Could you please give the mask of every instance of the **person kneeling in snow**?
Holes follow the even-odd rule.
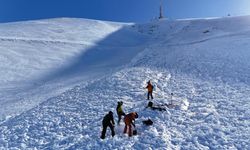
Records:
[[[125,116],[125,114],[122,109],[123,102],[121,100],[120,103],[119,101],[116,109],[118,117],[118,124],[119,124],[122,116]]]
[[[136,117],[137,118],[138,118],[138,114],[135,112],[131,112],[133,113],[130,113],[126,115],[125,114],[124,120],[125,124],[124,133],[127,133],[127,126],[129,131],[128,134],[130,138],[132,135],[132,125],[133,125],[135,129],[135,122],[134,122]]]
[[[105,139],[105,136],[107,128],[108,126],[110,128],[112,133],[112,138],[115,134],[114,129],[115,122],[114,124],[113,113],[112,111],[108,111],[110,112],[106,115],[105,116],[103,119],[102,123],[103,127],[101,138],[104,139]]]
[[[147,107],[145,108],[151,108],[153,110],[166,111],[166,109],[162,107],[157,106],[159,107],[157,107],[153,106],[153,102],[149,102]]]

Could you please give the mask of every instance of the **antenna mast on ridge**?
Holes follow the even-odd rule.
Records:
[[[160,14],[159,19],[160,19],[164,18],[163,13],[163,0],[160,0]]]

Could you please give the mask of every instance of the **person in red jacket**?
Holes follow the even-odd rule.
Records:
[[[133,113],[130,113],[126,115],[125,114],[124,120],[125,124],[124,133],[127,133],[127,127],[129,131],[128,132],[129,137],[133,136],[132,135],[132,124],[135,128],[135,122],[134,124],[135,118],[138,118],[138,114],[135,112],[131,112]]]
[[[146,87],[148,90],[147,98],[149,101],[149,96],[150,96],[152,100],[153,98],[153,94],[152,96],[153,90],[153,86],[149,80],[147,83],[147,87]]]

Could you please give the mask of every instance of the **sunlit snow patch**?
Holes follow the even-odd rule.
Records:
[[[189,106],[189,102],[187,98],[173,97],[173,99],[172,104],[171,102],[168,106],[168,108],[173,108],[183,110],[183,111],[188,110]]]

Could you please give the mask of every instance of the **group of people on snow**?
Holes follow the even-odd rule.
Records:
[[[118,118],[118,122],[117,122],[119,125],[122,118],[122,116],[124,116],[123,120],[125,124],[124,130],[123,133],[128,133],[128,136],[131,137],[132,135],[137,133],[136,130],[132,131],[132,125],[135,129],[135,119],[139,117],[138,116],[137,112],[132,112],[128,114],[125,114],[122,108],[123,103],[124,102],[120,101],[117,103],[117,107],[116,110]],[[101,135],[101,139],[105,139],[105,135],[106,133],[107,127],[109,127],[112,133],[112,137],[116,135],[115,134],[114,130],[115,124],[114,120],[113,113],[112,111],[108,111],[110,112],[104,116],[102,123],[103,128],[102,131]],[[147,95],[147,99],[149,100],[150,98],[153,99],[153,91],[154,87],[149,80],[146,87],[148,92]],[[147,107],[145,108],[150,108],[153,110],[165,111],[166,109],[162,107],[157,106],[153,106],[153,102],[149,102]],[[151,125],[154,123],[149,119],[142,122],[147,125]],[[172,93],[171,94],[172,96]]]
[[[110,112],[103,118],[102,124],[103,126],[101,137],[103,139],[105,139],[105,135],[106,133],[107,127],[109,127],[112,133],[112,138],[115,134],[114,129],[115,124],[113,116],[113,112],[112,111],[108,111]],[[134,122],[137,117],[138,119],[138,114],[135,112],[130,113],[126,115],[125,115],[123,111],[123,113],[125,126],[124,129],[124,133],[129,133],[127,134],[131,137],[133,132],[132,131],[132,125],[135,129],[135,122]],[[121,119],[122,114],[119,118],[118,116],[118,124]]]

